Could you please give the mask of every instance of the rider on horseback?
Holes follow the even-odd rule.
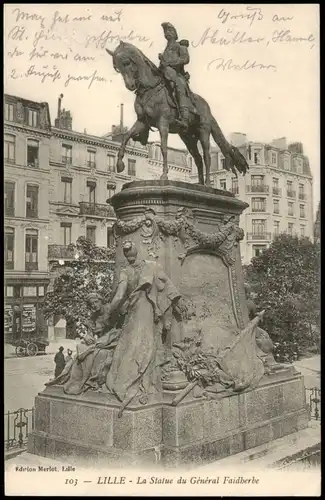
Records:
[[[188,44],[185,40],[178,43],[178,35],[176,30],[171,23],[166,22],[161,25],[163,28],[165,37],[167,41],[167,45],[163,54],[159,54],[160,68],[165,78],[175,91],[177,101],[179,106],[180,114],[180,120],[176,120],[178,125],[185,128],[188,126],[189,118],[189,107],[188,102],[190,97],[187,83],[188,75],[184,70],[184,65],[189,63],[190,59],[188,49],[187,51]]]

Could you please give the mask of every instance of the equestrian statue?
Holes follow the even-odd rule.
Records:
[[[160,62],[159,68],[155,65],[135,46],[121,41],[115,52],[105,49],[113,58],[114,69],[123,76],[126,88],[136,93],[135,108],[137,120],[128,132],[124,134],[118,154],[117,163],[117,171],[122,172],[125,167],[123,160],[127,143],[131,139],[144,145],[148,143],[149,130],[156,126],[160,134],[163,168],[162,180],[168,180],[168,153],[167,145],[169,133],[178,134],[186,146],[193,158],[197,167],[199,184],[210,185],[210,133],[225,157],[225,167],[237,176],[237,171],[245,175],[249,167],[246,160],[239,150],[227,141],[213,115],[207,102],[200,96],[191,92],[189,85],[189,75],[183,67],[190,62],[188,47],[190,43],[186,40],[178,41],[178,35],[175,27],[166,21],[162,26],[167,43],[164,53],[158,55]],[[201,143],[205,168],[205,180],[203,162],[197,143]]]

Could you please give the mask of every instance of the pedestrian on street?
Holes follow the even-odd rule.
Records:
[[[67,350],[67,356],[65,358],[65,364],[69,363],[72,359],[72,350],[68,349]]]
[[[65,359],[63,353],[64,349],[62,346],[59,348],[59,352],[56,353],[54,360],[56,366],[55,369],[55,378],[57,378],[62,372],[65,366]]]

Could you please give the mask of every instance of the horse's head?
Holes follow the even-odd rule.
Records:
[[[113,58],[114,69],[123,76],[124,82],[127,89],[133,91],[137,90],[141,87],[150,87],[154,84],[159,73],[158,69],[141,51],[131,44],[125,43],[121,41],[119,45],[114,52],[107,49],[106,50]]]

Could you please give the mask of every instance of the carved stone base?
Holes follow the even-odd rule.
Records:
[[[259,387],[255,390],[217,400],[195,399],[192,392],[177,406],[172,406],[172,399],[175,395],[175,391],[164,391],[163,401],[151,401],[145,406],[134,404],[126,409],[121,418],[118,418],[119,405],[107,401],[107,395],[91,392],[75,397],[65,395],[61,387],[50,387],[38,395],[35,402],[35,428],[29,439],[28,451],[38,455],[59,459],[68,459],[70,463],[103,463],[115,466],[152,465],[160,463],[164,467],[173,467],[179,465],[195,466],[216,460],[268,442],[307,427],[308,420],[303,379],[294,369],[289,367],[281,373],[264,377]]]

